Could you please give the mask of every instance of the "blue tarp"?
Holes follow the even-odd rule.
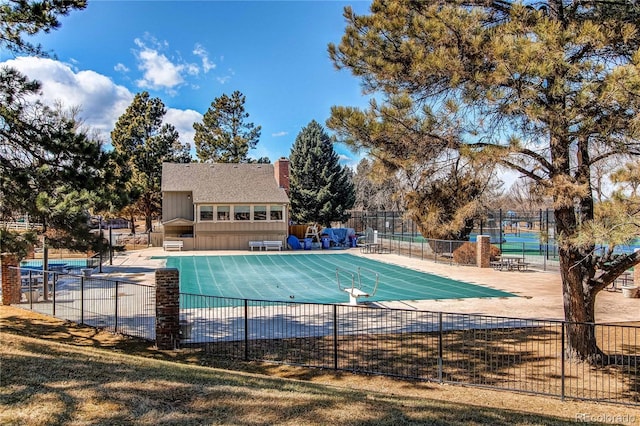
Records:
[[[303,248],[299,240],[296,236],[292,235],[288,235],[290,236],[287,239],[287,243],[292,250],[299,250]]]
[[[334,246],[338,246],[349,247],[351,244],[349,236],[355,236],[355,231],[351,228],[324,228],[321,233],[321,235],[327,235]]]

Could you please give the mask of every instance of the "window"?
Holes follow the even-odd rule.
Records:
[[[213,221],[213,206],[201,206],[200,209],[200,221]]]
[[[254,206],[253,211],[254,209],[254,220],[257,221],[265,221],[267,218],[267,210],[266,206]]]
[[[239,221],[246,221],[250,220],[250,206],[235,206],[234,209],[234,220]]]
[[[282,221],[283,219],[283,207],[281,206],[271,206],[270,209],[270,220],[275,221]]]
[[[230,220],[230,206],[218,206],[217,209],[217,220],[220,221],[226,221]]]

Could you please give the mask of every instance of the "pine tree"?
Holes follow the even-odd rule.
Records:
[[[0,30],[0,47],[5,46],[10,52],[32,55],[46,56],[42,46],[34,45],[23,38],[23,34],[33,35],[42,32],[48,33],[53,29],[57,29],[60,25],[58,15],[66,15],[75,9],[80,10],[86,8],[87,0],[43,0],[39,1],[7,0],[0,5],[0,20],[2,24]]]
[[[131,172],[131,179],[127,186],[127,191],[132,195],[136,194],[134,202],[140,212],[144,215],[146,230],[152,230],[152,216],[161,212],[161,179],[163,162],[190,162],[189,145],[184,145],[179,142],[179,135],[174,126],[167,124],[163,124],[163,118],[166,112],[163,102],[158,98],[151,99],[148,92],[137,93],[131,104],[119,118],[111,134],[114,151],[123,169]]]
[[[0,67],[0,213],[3,219],[16,214],[28,214],[35,221],[43,223],[49,246],[80,250],[98,247],[99,243],[88,231],[88,212],[98,201],[99,190],[107,183],[106,163],[109,157],[102,149],[101,142],[91,138],[72,114],[46,107],[31,97],[38,93],[39,85],[13,69]],[[4,243],[18,240],[5,231],[2,238]],[[4,245],[2,250],[13,251],[13,246]]]
[[[451,125],[430,127],[435,130],[428,142],[436,139],[447,140],[453,131],[458,141],[448,148],[511,168],[534,182],[538,193],[553,199],[559,247],[560,270],[568,340],[568,355],[593,363],[613,361],[616,357],[606,357],[598,346],[594,328],[596,295],[628,269],[640,263],[640,252],[628,254],[614,252],[614,241],[595,241],[584,230],[598,228],[598,218],[595,214],[592,171],[606,160],[638,155],[640,95],[638,48],[640,44],[640,7],[636,2],[551,0],[528,2],[503,0],[481,1],[400,0],[396,1],[373,0],[370,15],[357,15],[348,7],[344,15],[348,22],[341,44],[329,46],[329,53],[337,68],[347,68],[360,77],[366,90],[391,95],[406,93],[414,102],[437,111],[433,118],[445,117]],[[395,140],[387,139],[367,148],[383,154],[396,148]],[[337,118],[352,124],[352,130],[361,127],[347,109],[340,109]],[[364,133],[350,132],[352,142],[362,143]],[[596,243],[607,244],[607,251],[596,250]],[[419,139],[414,148],[418,152],[425,147]],[[612,230],[620,224],[610,223]]]
[[[86,223],[88,218],[86,210],[95,202],[95,194],[91,192],[105,183],[104,165],[107,157],[101,150],[101,144],[79,129],[77,120],[72,116],[48,108],[37,100],[40,84],[36,81],[32,81],[14,69],[3,66],[0,70],[0,219],[6,219],[16,213],[27,214],[45,224],[45,230],[55,230],[55,237],[48,242],[52,245],[65,244],[68,248],[80,250],[98,246],[100,242],[90,235]],[[0,47],[10,52],[46,56],[42,47],[29,42],[23,37],[57,29],[60,25],[58,17],[86,7],[86,0],[26,1],[11,0],[3,3],[0,9]],[[22,257],[36,241],[35,233],[18,235],[9,230],[0,230],[0,245],[3,251],[12,252]],[[54,201],[55,211],[41,207],[45,199]]]
[[[290,162],[291,169],[290,174],[292,218],[296,221],[302,223],[312,223],[317,222],[328,228],[332,221],[345,221],[349,217],[347,210],[352,208],[355,202],[355,193],[350,171],[339,164],[339,157],[335,152],[330,138],[319,124],[313,119],[298,135],[291,151]]]
[[[197,158],[202,162],[241,163],[268,163],[269,159],[263,158],[256,161],[248,157],[249,150],[255,148],[261,135],[261,126],[256,126],[252,123],[244,123],[249,116],[245,111],[244,105],[247,98],[236,90],[230,97],[225,94],[213,101],[210,107],[204,115],[202,123],[194,123],[193,127],[195,131],[194,140]]]

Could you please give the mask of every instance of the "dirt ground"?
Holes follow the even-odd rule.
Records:
[[[416,382],[376,376],[358,375],[331,371],[261,363],[226,362],[200,359],[188,351],[158,351],[151,343],[73,324],[14,307],[0,306],[0,334],[16,334],[21,336],[32,337],[78,347],[98,348],[143,357],[212,367],[292,380],[310,382],[340,388],[366,390],[410,398],[426,398],[464,404],[470,407],[496,408],[533,416],[541,415],[562,418],[567,420],[592,424],[640,424],[640,407],[635,407],[574,401],[502,391],[494,391],[481,388],[443,385],[424,382]]]
[[[215,367],[355,389],[382,391],[391,394],[424,397],[468,404],[471,406],[505,408],[525,413],[550,415],[577,421],[594,418],[602,423],[627,424],[640,424],[640,408],[614,405],[571,401],[477,388],[398,380],[382,377],[350,374],[261,363],[225,362],[197,357],[190,351],[158,351],[150,343],[68,323],[16,308],[0,307],[0,332],[11,333],[42,338],[76,346],[91,346],[146,357]],[[563,310],[560,278],[557,272],[528,271],[524,272],[509,272],[441,264],[389,254],[367,254],[373,259],[510,292],[518,297],[386,302],[381,306],[434,311],[481,314],[524,318],[563,319]],[[116,255],[112,266],[104,266],[102,276],[116,278],[127,278],[133,281],[154,282],[154,269],[164,267],[163,256],[223,255],[247,254],[251,252],[165,252],[160,248],[149,248]],[[640,299],[625,299],[621,293],[604,291],[598,295],[596,307],[596,321],[611,323],[633,323],[639,321],[638,310]],[[358,250],[349,250],[345,253],[363,256]]]

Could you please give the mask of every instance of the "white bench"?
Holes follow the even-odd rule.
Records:
[[[165,251],[167,251],[173,249],[181,251],[183,247],[183,241],[179,240],[181,241],[164,241],[163,243],[163,247]]]
[[[249,246],[251,251],[255,250],[254,249],[254,248],[258,248],[259,252],[264,246],[264,242],[262,241],[249,241]]]
[[[277,250],[281,251],[283,245],[282,241],[263,241],[263,247],[267,250]]]

